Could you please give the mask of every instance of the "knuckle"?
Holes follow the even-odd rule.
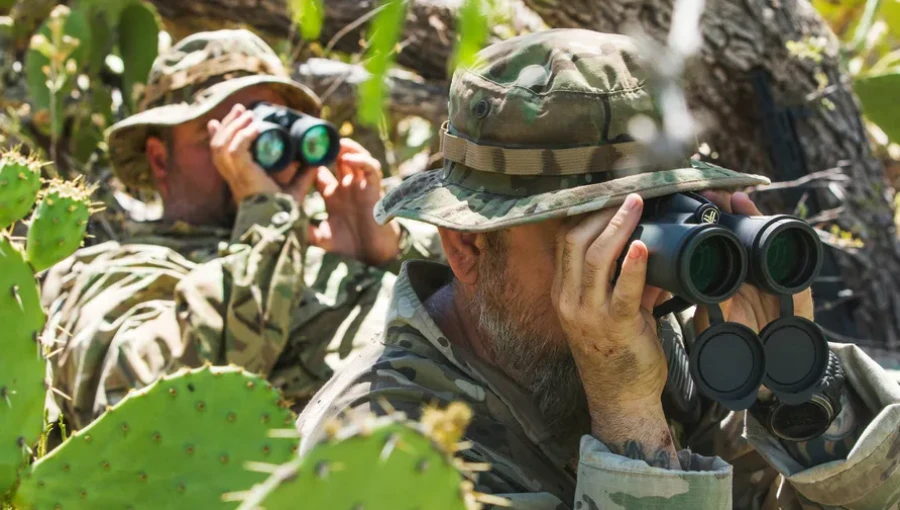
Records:
[[[619,320],[627,318],[631,315],[631,307],[629,302],[619,297],[615,297],[610,301],[609,308],[609,313],[612,318]]]

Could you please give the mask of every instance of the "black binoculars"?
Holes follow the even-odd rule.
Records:
[[[733,410],[747,409],[755,400],[760,386],[764,384],[786,403],[802,403],[809,399],[826,371],[829,357],[827,340],[820,328],[810,321],[793,315],[793,295],[808,288],[819,273],[823,258],[823,249],[818,235],[805,221],[788,215],[750,216],[725,213],[704,197],[694,193],[677,193],[646,201],[642,218],[630,241],[641,240],[648,248],[647,284],[669,291],[676,297],[653,310],[657,317],[686,309],[693,304],[706,307],[710,317],[710,326],[688,348],[691,376],[701,393]],[[763,292],[780,296],[780,318],[766,325],[759,334],[739,323],[725,322],[718,304],[734,296],[745,282]]]
[[[277,173],[295,161],[299,162],[301,168],[306,168],[329,164],[336,159],[340,146],[339,133],[333,125],[323,120],[286,107],[265,102],[257,102],[250,109],[261,125],[260,133],[251,145],[252,159],[268,173]]]

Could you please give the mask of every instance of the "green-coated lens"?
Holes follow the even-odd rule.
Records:
[[[301,149],[305,160],[310,164],[316,164],[324,158],[329,153],[330,147],[330,140],[329,133],[324,125],[319,125],[311,128],[304,133]]]
[[[255,145],[255,161],[261,166],[265,168],[270,168],[280,161],[284,154],[285,150],[285,143],[278,131],[270,130],[262,133],[258,138]]]
[[[801,231],[786,229],[776,234],[768,250],[766,256],[767,268],[772,279],[780,285],[791,286],[793,281],[802,276],[804,261],[803,253],[804,245]]]
[[[717,237],[707,237],[694,248],[690,262],[690,280],[698,291],[705,294],[712,294],[711,290],[723,284],[727,278],[731,265],[728,248],[724,240]]]

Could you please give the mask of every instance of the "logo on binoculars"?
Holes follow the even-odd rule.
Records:
[[[702,213],[702,222],[705,223],[716,224],[718,221],[719,212],[715,209],[711,208]]]

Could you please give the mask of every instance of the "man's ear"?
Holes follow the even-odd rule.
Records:
[[[474,286],[478,278],[478,257],[482,254],[476,242],[479,234],[457,231],[439,227],[438,230],[446,257],[457,280],[464,285]]]
[[[148,137],[145,143],[145,153],[148,160],[157,189],[164,200],[168,198],[170,190],[169,189],[168,177],[169,171],[168,164],[169,160],[168,149],[166,143],[158,137]]]

